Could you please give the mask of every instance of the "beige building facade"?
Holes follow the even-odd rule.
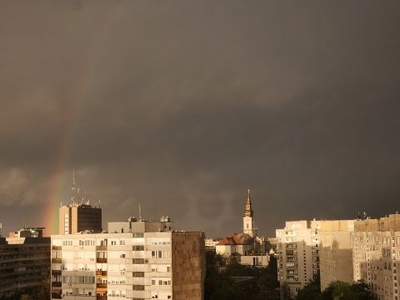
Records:
[[[298,291],[310,282],[319,269],[318,254],[319,248],[319,232],[321,221],[308,221],[303,220],[299,221],[291,221],[285,222],[285,227],[282,229],[277,229],[275,238],[276,248],[276,254],[278,269],[278,280],[280,281],[282,292],[291,294],[291,297],[295,297]]]
[[[354,281],[362,280],[371,286],[372,290],[379,300],[400,300],[399,264],[400,258],[400,214],[395,213],[388,216],[377,219],[368,219],[355,221],[355,226],[352,238],[353,256],[353,275]]]
[[[203,290],[205,273],[204,236],[203,232],[194,232],[174,231],[170,228],[171,223],[169,217],[164,217],[158,222],[149,222],[131,218],[126,222],[109,223],[109,233],[89,233],[52,236],[52,250],[51,279],[52,299],[87,300],[91,299],[102,300],[115,300],[123,298],[132,300],[153,299],[204,299]]]
[[[354,220],[333,220],[331,221],[322,221],[319,233],[320,244],[319,247],[319,263],[320,269],[321,291],[325,290],[333,281],[340,281],[352,284],[353,282],[353,272],[351,235],[354,230]]]

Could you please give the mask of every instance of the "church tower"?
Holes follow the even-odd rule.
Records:
[[[248,234],[253,237],[255,233],[254,223],[253,218],[253,213],[251,199],[250,193],[250,189],[248,189],[247,193],[247,197],[244,214],[243,219],[243,233]]]

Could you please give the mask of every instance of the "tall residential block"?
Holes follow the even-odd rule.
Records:
[[[353,259],[353,277],[355,281],[362,280],[371,286],[373,292],[377,297],[378,300],[400,300],[400,283],[399,279],[400,265],[400,214],[395,213],[388,216],[377,219],[372,219],[356,220],[352,237]]]
[[[71,199],[69,205],[61,205],[59,209],[59,234],[74,234],[80,232],[89,231],[97,233],[102,232],[102,209],[98,206],[94,206],[90,205],[85,192],[82,193],[80,188],[76,185],[75,172],[73,175],[71,190]]]
[[[321,289],[323,291],[334,281],[340,281],[352,284],[353,282],[351,235],[354,229],[354,220],[333,220],[331,221],[322,221],[320,224],[319,237],[320,241],[319,250],[319,265],[320,269]]]
[[[289,221],[285,223],[285,228],[276,230],[276,252],[278,272],[278,279],[281,285],[281,289],[283,293],[289,293],[293,297],[297,296],[297,292],[310,282],[318,271],[319,267],[318,255],[319,239],[318,233],[320,227],[321,221]]]
[[[19,294],[30,291],[35,287],[39,288],[43,286],[49,278],[50,270],[50,237],[43,237],[43,228],[24,228],[18,231],[10,233],[9,238],[0,237],[0,299],[15,299]]]
[[[108,227],[108,233],[88,233],[52,236],[51,271],[51,299],[117,300],[122,298],[134,300],[151,299],[187,299],[200,300],[204,299],[203,290],[205,271],[205,258],[204,233],[197,232],[174,231],[171,227],[172,221],[167,217],[163,217],[158,223],[130,218],[125,222],[109,222]]]

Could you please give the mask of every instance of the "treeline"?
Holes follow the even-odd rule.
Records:
[[[347,283],[339,281],[332,282],[324,291],[321,291],[320,286],[320,279],[317,275],[312,282],[311,282],[301,290],[298,293],[296,300],[362,300],[375,300],[376,298],[372,292],[367,284],[363,282],[359,282],[352,284]]]
[[[276,267],[276,260],[272,255],[269,267],[255,267],[242,265],[235,261],[229,261],[223,256],[219,255],[212,251],[206,251],[206,268],[205,287],[204,291],[205,295],[205,300],[235,300],[252,299],[256,300],[279,299],[279,284],[277,280]]]

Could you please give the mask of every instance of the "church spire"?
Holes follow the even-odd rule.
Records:
[[[253,213],[251,200],[250,189],[248,189],[247,192],[247,200],[246,202],[244,216],[253,217]]]
[[[250,189],[248,189],[247,193],[247,197],[244,214],[243,219],[243,233],[247,234],[253,237],[255,234],[255,230],[253,216],[252,204],[251,200]]]

